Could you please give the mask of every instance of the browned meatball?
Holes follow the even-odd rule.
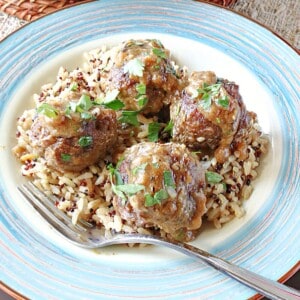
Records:
[[[173,121],[173,141],[187,144],[187,147],[195,151],[200,150],[214,150],[214,154],[219,162],[224,162],[230,154],[230,146],[241,122],[245,115],[245,108],[238,91],[238,86],[233,83],[225,81],[217,81],[216,75],[212,72],[206,71],[204,72],[193,72],[189,79],[189,84],[183,91],[181,100],[174,102],[171,106],[171,118]]]
[[[203,191],[205,184],[204,170],[196,155],[192,154],[185,146],[173,143],[161,144],[145,142],[133,146],[125,151],[124,158],[118,167],[118,171],[122,179],[123,187],[129,185],[133,185],[142,189],[134,194],[127,193],[125,199],[119,195],[114,199],[114,205],[118,214],[124,219],[139,226],[148,227],[157,227],[163,230],[174,238],[186,240],[192,239],[192,231],[200,228],[202,221],[202,217],[206,210],[205,206],[206,200]],[[116,186],[117,190],[121,186]]]
[[[79,171],[92,164],[106,155],[110,147],[115,143],[117,136],[117,123],[115,110],[105,109],[99,107],[88,117],[83,118],[79,113],[73,113],[71,117],[66,115],[64,111],[60,111],[56,108],[56,114],[51,117],[41,113],[37,114],[32,124],[30,137],[36,150],[39,154],[44,156],[48,165],[60,171]]]
[[[113,67],[109,70],[108,74],[102,74],[102,89],[107,93],[113,90],[119,90],[118,98],[125,104],[124,110],[131,110],[136,111],[142,109],[144,114],[151,113],[156,113],[160,111],[164,104],[169,104],[174,94],[178,89],[179,83],[173,65],[171,64],[169,52],[158,40],[130,40],[125,42],[116,56]]]

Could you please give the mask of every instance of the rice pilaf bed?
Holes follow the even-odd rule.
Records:
[[[149,141],[149,124],[159,121],[158,116],[154,114],[146,115],[141,112],[137,113],[138,126],[119,125],[116,143],[113,147],[113,154],[109,153],[104,158],[80,171],[64,171],[56,170],[47,164],[47,160],[37,152],[30,137],[31,126],[36,115],[36,108],[43,102],[56,102],[77,100],[83,95],[87,95],[92,99],[105,98],[106,93],[103,87],[103,72],[109,72],[114,64],[121,46],[116,46],[109,49],[105,47],[85,53],[85,62],[83,66],[71,71],[61,67],[58,72],[55,82],[43,85],[40,94],[33,95],[36,107],[25,111],[17,123],[17,144],[13,150],[16,156],[20,159],[22,174],[32,180],[37,187],[48,194],[57,196],[57,207],[71,217],[74,224],[80,219],[95,223],[108,235],[111,229],[116,231],[130,233],[135,232],[151,234],[167,235],[164,231],[157,227],[143,227],[128,222],[117,213],[113,204],[114,193],[112,188],[111,175],[107,165],[115,164],[127,148],[140,143]],[[207,179],[207,184],[205,188],[206,202],[206,210],[203,219],[218,228],[236,217],[241,218],[244,214],[243,201],[249,198],[253,189],[252,182],[258,176],[257,171],[262,156],[267,152],[268,140],[262,133],[255,114],[252,112],[250,121],[247,127],[247,134],[244,138],[247,145],[243,155],[235,148],[225,162],[221,163],[212,155],[195,152],[198,158],[205,166],[210,174],[217,174],[213,180]],[[188,75],[188,71],[172,62],[178,80],[184,84]],[[160,123],[160,133],[167,127],[168,123]],[[162,137],[161,143],[169,142],[172,137]],[[185,239],[194,239],[195,236]]]

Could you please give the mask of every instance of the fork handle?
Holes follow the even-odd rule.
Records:
[[[251,288],[252,288],[259,292],[263,295],[272,299],[293,300],[300,299],[300,292],[294,289],[272,280],[266,278],[222,259],[207,252],[188,244],[175,242],[171,248],[184,253],[190,256],[195,258],[199,258],[211,266],[220,271],[227,274]]]
[[[154,237],[149,235],[145,235],[142,242],[140,237],[135,242],[134,238],[132,234],[133,242],[162,245],[187,255],[193,258],[197,258],[218,270],[232,277],[238,281],[257,291],[261,294],[271,299],[290,300],[300,300],[300,292],[295,289],[291,288],[280,283],[266,278],[262,276],[238,266],[200,249],[188,244],[175,241],[170,242],[161,238]]]

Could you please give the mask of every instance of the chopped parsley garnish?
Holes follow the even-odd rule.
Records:
[[[112,186],[112,191],[123,200],[124,204],[126,200],[127,202],[127,196],[131,196],[145,189],[144,185],[136,184],[124,184],[121,175],[117,169],[111,164],[107,166],[107,167],[110,173],[110,179]],[[115,178],[116,184],[114,184],[112,179],[113,175]]]
[[[153,55],[154,53],[157,57],[165,59],[166,57],[167,59],[167,56],[164,50],[159,48],[154,48],[152,49]]]
[[[160,202],[168,198],[169,196],[166,190],[162,189],[160,190],[154,194],[154,199],[155,199]]]
[[[112,183],[111,182],[112,186],[112,191],[119,197],[123,200],[123,202],[124,204],[126,200],[127,202],[127,198],[123,192],[116,188],[118,187],[118,186]]]
[[[176,188],[176,187],[172,174],[172,172],[168,170],[167,170],[163,172],[163,176],[164,184],[167,188],[168,187]]]
[[[217,96],[220,91],[221,85],[223,85],[219,83],[210,85],[204,83],[202,87],[202,88],[197,89],[198,93],[198,96],[201,96],[201,100],[199,104],[204,110],[208,110],[211,106],[212,102],[212,97]]]
[[[144,63],[139,59],[138,58],[134,58],[126,63],[124,67],[124,73],[128,73],[131,75],[141,77],[143,76],[144,67]]]
[[[108,92],[105,97],[103,102],[106,103],[108,103],[116,99],[119,94],[120,93],[118,89],[114,89],[114,90]]]
[[[139,107],[142,107],[146,105],[148,101],[148,99],[146,95],[146,85],[141,83],[136,85],[136,91],[138,92],[138,96],[137,94],[136,99],[138,103]]]
[[[159,167],[159,162],[153,162],[152,164],[154,168],[158,169]]]
[[[76,105],[76,110],[80,112],[82,111],[80,110],[83,110],[88,111],[91,107],[92,109],[93,104],[91,100],[89,95],[83,94],[80,98]]]
[[[139,95],[145,95],[146,93],[146,85],[141,83],[139,84],[137,84],[136,87],[136,91],[137,91]]]
[[[140,191],[145,189],[144,185],[136,184],[125,184],[121,185],[117,185],[116,188],[117,190],[127,194],[129,195],[133,195],[139,192]]]
[[[83,148],[92,145],[93,141],[93,140],[92,136],[82,136],[78,141],[79,146]]]
[[[58,115],[58,110],[56,109],[51,105],[47,103],[44,103],[37,107],[37,112],[42,114],[48,117],[49,118],[56,118]]]
[[[213,184],[221,182],[223,180],[223,176],[215,172],[209,171],[208,170],[205,174],[206,181]]]
[[[109,171],[110,175],[110,179],[111,183],[112,191],[124,201],[128,200],[127,199],[125,195],[122,191],[118,190],[117,187],[118,185],[122,185],[123,183],[123,181],[121,175],[117,169],[111,164],[110,163],[107,167],[107,168]],[[113,177],[114,175],[116,182],[116,186],[113,182]]]
[[[228,108],[229,106],[229,99],[226,94],[224,97],[220,98],[217,100],[217,104],[223,107],[224,108]]]
[[[208,110],[211,106],[212,102],[212,95],[210,94],[204,94],[201,99],[200,105],[204,110]]]
[[[90,114],[89,109],[93,107],[94,104],[93,103],[88,95],[84,94],[83,94],[79,100],[77,101],[79,102],[70,102],[68,106],[66,107],[65,114],[68,117],[70,117],[70,113],[72,112],[76,113],[74,112],[80,113],[81,118],[84,119],[90,119],[93,117],[91,113]]]
[[[159,123],[157,122],[153,122],[148,125],[148,140],[151,142],[156,142],[158,140],[159,136],[159,132],[161,127]]]
[[[168,133],[172,136],[172,133],[174,124],[173,120],[170,120],[167,124],[163,131],[163,132],[167,132]]]
[[[160,204],[160,202],[159,202],[155,199],[154,198],[154,197],[149,194],[145,194],[145,206],[147,207],[154,206],[156,204]]]
[[[84,111],[82,113],[81,111],[81,115],[80,113],[82,119],[86,119],[86,120],[94,118],[93,117],[93,116],[90,112]]]
[[[138,103],[138,106],[141,107],[145,106],[147,104],[148,100],[147,96],[145,95],[139,95],[137,99]]]
[[[74,92],[78,90],[78,84],[79,83],[75,82],[71,84],[73,85],[70,86],[70,90]]]
[[[117,98],[119,94],[119,90],[115,89],[113,90],[108,92],[105,97],[104,99],[96,99],[95,102],[97,104],[103,105],[106,107],[116,111],[117,110],[122,109],[125,105],[122,101]]]
[[[62,161],[67,162],[69,162],[71,159],[71,155],[66,153],[61,153],[61,157]]]
[[[116,111],[122,109],[125,105],[121,100],[117,99],[116,99],[112,101],[107,103],[103,103],[105,107],[109,108]]]
[[[108,165],[107,168],[109,171],[112,179],[112,176],[114,176],[116,181],[116,185],[122,185],[123,183],[122,177],[120,173],[117,169],[119,163],[120,165],[121,161],[117,164],[116,168],[111,164]],[[112,183],[112,180],[111,181]]]
[[[145,206],[147,207],[154,206],[156,204],[161,204],[162,201],[167,199],[169,196],[166,190],[162,189],[161,189],[152,196],[149,194],[145,194]]]
[[[147,162],[145,163],[144,163],[134,168],[133,167],[132,174],[135,175],[140,171],[144,171],[148,164]]]
[[[139,112],[137,111],[122,111],[122,113],[121,117],[117,120],[122,123],[126,123],[134,126],[138,126],[139,124],[137,117],[137,116]]]

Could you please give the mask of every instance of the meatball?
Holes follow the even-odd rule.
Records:
[[[183,90],[181,99],[171,104],[170,113],[171,120],[173,121],[173,141],[186,144],[189,149],[196,151],[200,150],[206,152],[214,151],[214,154],[218,162],[224,162],[230,154],[230,146],[239,128],[239,126],[246,114],[246,110],[238,91],[238,86],[233,83],[227,81],[217,80],[215,73],[208,71],[202,72],[193,72],[189,78],[189,85]]]
[[[178,89],[179,83],[176,72],[170,60],[169,51],[157,40],[146,40],[132,40],[126,41],[116,55],[113,66],[108,72],[102,74],[101,87],[107,93],[115,90],[119,91],[118,97],[124,104],[124,110],[128,110],[137,111],[142,110],[144,114],[153,113],[158,113],[165,104],[169,104],[174,94]]]
[[[121,187],[132,186],[139,187],[136,193],[128,193],[125,198],[119,195],[114,198],[114,205],[117,213],[124,219],[139,226],[160,228],[175,239],[179,239],[188,240],[193,238],[193,232],[199,229],[202,223],[202,217],[206,210],[206,198],[203,191],[205,187],[205,174],[204,169],[195,154],[191,153],[185,146],[173,143],[161,144],[149,142],[145,142],[133,146],[127,149],[124,154],[124,158],[119,165],[117,171],[122,181],[122,185],[116,186],[116,189],[125,190]]]
[[[30,137],[32,141],[32,145],[36,149],[37,153],[44,156],[46,161],[49,166],[60,171],[80,171],[106,155],[110,148],[115,142],[117,138],[117,121],[115,111],[98,107],[93,112],[86,112],[87,115],[83,116],[77,113],[72,113],[72,115],[68,115],[57,107],[52,109],[55,114],[50,117],[42,113],[37,114],[33,121],[30,132]]]

